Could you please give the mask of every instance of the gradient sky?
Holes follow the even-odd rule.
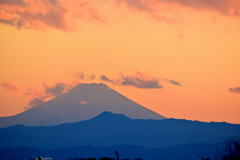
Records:
[[[73,86],[79,83],[104,83],[115,90],[138,103],[166,117],[194,120],[240,123],[240,0],[119,0],[10,0],[0,0],[0,116],[9,116],[17,114],[57,96],[68,90]]]

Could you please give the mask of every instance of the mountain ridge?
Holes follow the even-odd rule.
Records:
[[[141,145],[148,148],[163,147],[172,146],[180,144],[195,143],[214,143],[223,142],[224,139],[237,135],[240,130],[240,125],[224,123],[209,123],[174,119],[152,120],[131,119],[123,115],[108,113],[101,114],[97,117],[84,121],[72,123],[61,124],[57,126],[49,126],[33,127],[18,125],[0,129],[0,148],[22,146],[42,148],[55,148],[67,146],[69,147],[77,145],[111,146],[117,144]]]

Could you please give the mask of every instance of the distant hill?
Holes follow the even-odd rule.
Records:
[[[37,158],[39,154],[43,157],[50,157],[56,160],[66,160],[72,158],[83,158],[94,157],[98,159],[102,157],[110,157],[116,159],[114,152],[115,150],[119,151],[120,159],[128,159],[132,160],[136,158],[141,158],[144,160],[200,160],[204,157],[208,157],[213,158],[216,151],[222,149],[224,145],[222,143],[216,144],[211,144],[201,143],[199,144],[193,144],[179,145],[171,147],[150,149],[139,146],[123,145],[117,145],[109,147],[82,146],[76,146],[69,148],[59,148],[52,150],[43,150],[26,147],[6,148],[0,150],[0,159],[5,160],[14,160],[12,159],[21,160],[28,160],[31,158]]]
[[[134,102],[110,88],[104,84],[81,84],[74,87],[69,91],[49,101],[37,106],[17,115],[12,116],[8,117],[0,117],[0,128],[21,124],[27,126],[49,126],[63,124],[61,123],[77,122],[90,119],[106,111],[125,115],[130,118],[135,119],[165,119],[165,117],[154,112]]]
[[[126,144],[133,145],[140,145],[148,148],[165,147],[191,143],[220,143],[235,135],[238,135],[240,128],[240,124],[217,123],[211,122],[211,123],[192,121],[174,119],[152,120],[142,120],[132,119],[120,114],[113,114],[109,112],[104,112],[98,116],[89,120],[80,122],[63,124],[62,125],[46,127],[30,127],[18,125],[0,129],[0,148],[24,146],[36,148],[48,149],[52,149],[60,147],[70,147],[78,145],[110,146],[119,144],[126,145]]]

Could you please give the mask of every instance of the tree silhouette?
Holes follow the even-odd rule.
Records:
[[[223,150],[219,151],[218,150],[215,154],[215,160],[240,160],[240,137],[233,137],[235,138],[231,139],[227,142],[226,141],[225,148]],[[202,158],[202,160],[210,160],[210,158]]]
[[[114,160],[116,159],[105,157],[103,157],[98,160]]]
[[[215,156],[215,159],[218,160],[240,160],[240,137],[236,137],[232,139],[227,142],[224,149],[223,148],[222,152],[217,152]]]
[[[119,153],[116,149],[114,153],[116,154],[116,159],[119,160]]]
[[[96,160],[96,158],[89,157],[89,158],[86,159],[88,160]]]
[[[86,160],[86,158],[73,158],[75,159],[71,158],[67,160]],[[95,160],[96,160],[96,159],[95,158]]]

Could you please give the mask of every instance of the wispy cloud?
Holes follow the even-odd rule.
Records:
[[[133,86],[137,88],[146,89],[160,89],[164,87],[158,83],[160,82],[155,78],[147,79],[146,79],[135,76],[128,75],[126,76],[122,76],[121,79],[122,79],[121,84],[127,86]]]
[[[235,1],[233,0],[153,0],[149,1],[141,0],[117,0],[118,5],[119,4],[123,4],[130,8],[134,8],[143,11],[151,12],[155,12],[162,11],[158,7],[162,5],[168,4],[169,5],[179,5],[184,7],[188,7],[197,10],[203,10],[216,11],[222,14],[226,15],[239,16],[240,12],[240,7],[239,9],[240,3],[240,2],[236,0]]]
[[[55,84],[52,86],[46,85],[48,84],[43,84],[43,88],[38,88],[30,85],[24,86],[20,86],[17,84],[13,82],[9,81],[10,82],[1,82],[0,85],[1,86],[9,93],[7,94],[18,96],[23,95],[27,97],[28,101],[27,106],[23,108],[26,110],[43,103],[49,100],[62,94],[68,90],[76,84],[68,83],[70,84],[66,83],[59,82]]]
[[[53,87],[49,87],[45,84],[44,83],[45,92],[46,94],[50,94],[56,97],[64,93],[68,88],[69,86],[65,83],[60,82],[56,83]]]
[[[170,81],[170,79],[166,79],[167,82],[177,86],[182,86],[181,83],[180,83],[177,81],[171,79]]]
[[[24,108],[27,109],[34,107],[47,101],[51,99],[59,96],[71,89],[74,86],[78,84],[79,83],[73,82],[67,83],[59,82],[58,82],[51,86],[47,85],[49,84],[43,83],[43,89],[41,88],[37,88],[29,87],[24,90],[23,94],[28,97],[29,103],[28,101],[27,107]]]
[[[76,85],[85,81],[85,75],[82,71],[78,72],[74,71],[70,72],[73,76],[77,78],[77,81],[76,79],[72,79],[72,81],[66,82],[58,82],[52,85],[45,83],[42,84],[42,87],[36,87],[29,84],[26,84],[21,86],[15,83],[10,81],[6,82],[0,82],[0,86],[6,90],[8,94],[17,96],[24,95],[28,100],[27,106],[23,108],[25,109],[29,109],[33,107],[43,103],[53,98],[61,95]],[[95,79],[95,75],[91,74],[92,75],[89,75],[86,81],[92,81]]]
[[[43,85],[43,89],[39,88],[35,88],[31,87],[26,88],[23,93],[27,97],[29,101],[27,105],[24,109],[29,109],[36,106],[41,104],[55,97],[59,96],[64,93],[68,90],[73,86],[73,84],[69,84],[60,82],[58,82],[52,86],[50,86],[45,83]]]
[[[96,76],[93,74],[92,73],[89,77],[90,82],[91,81],[95,80]]]
[[[119,80],[117,79],[113,80],[115,79],[111,79],[107,77],[107,76],[103,74],[103,75],[100,76],[100,78],[102,81],[111,82],[113,84],[118,84]]]
[[[39,88],[35,88],[29,87],[24,90],[23,94],[28,97],[29,102],[28,103],[26,107],[23,109],[29,109],[36,106],[41,104],[53,98],[61,95],[71,88],[72,88],[74,84],[68,83],[58,82],[52,86],[50,86],[45,83],[43,85],[43,90]]]
[[[93,23],[98,22],[102,23],[107,21],[109,15],[103,13],[102,9],[98,5],[98,3],[104,3],[108,6],[110,4],[106,1],[102,1],[100,2],[96,0],[88,1],[90,0],[0,0],[0,23],[10,25],[19,28],[23,28],[41,30],[46,30],[50,28],[55,29],[66,31],[70,31],[78,29],[77,24],[80,21],[86,23]],[[126,8],[133,12],[146,14],[155,19],[172,23],[176,23],[176,16],[179,15],[179,10],[182,9],[189,8],[194,10],[203,12],[207,11],[214,12],[227,16],[240,16],[240,0],[148,0],[150,1],[142,0],[115,0],[112,2],[116,3],[119,8]]]
[[[149,15],[157,19],[167,21],[171,21],[171,18],[169,18],[169,14],[165,14],[168,13],[172,13],[176,12],[182,8],[189,8],[197,11],[201,11],[206,12],[204,11],[216,12],[223,15],[230,16],[240,16],[240,1],[236,0],[183,0],[152,0],[148,1],[144,0],[117,0],[117,4],[122,7],[123,6],[124,6],[129,9],[136,12],[141,12]]]
[[[44,83],[43,82],[42,87],[36,87],[29,84],[26,84],[22,86],[10,81],[8,82],[0,82],[0,86],[6,90],[10,95],[20,96],[21,95],[25,95],[28,100],[28,102],[24,108],[25,109],[29,109],[45,102],[53,98],[61,95],[69,90],[76,85],[82,83],[86,83],[91,82],[96,80],[96,78],[95,74],[87,74],[85,75],[83,71],[78,72],[74,71],[73,71],[71,72],[70,72],[75,78],[72,79],[72,81],[64,82],[58,82],[51,85]],[[106,81],[104,82],[115,84],[113,85],[129,86],[141,89],[160,89],[164,88],[161,82],[166,81],[172,84],[179,86],[181,86],[181,85],[178,81],[167,79],[154,77],[137,71],[135,71],[131,74],[125,74],[121,72],[119,73],[117,78],[110,78],[104,74],[103,74],[99,77],[101,81]],[[236,90],[238,89],[237,87]],[[84,103],[83,101],[82,104]]]
[[[37,0],[39,1],[33,0],[0,0],[0,23],[2,23],[20,28],[25,28],[41,30],[45,30],[49,28],[52,28],[66,31],[73,30],[76,28],[77,21],[79,20],[83,22],[100,22],[105,21],[105,16],[101,15],[94,3],[90,1],[84,0],[77,0],[79,1],[73,0]]]
[[[236,88],[231,88],[227,89],[229,90],[229,92],[237,94],[240,94],[240,87],[234,87]]]
[[[110,82],[114,84],[126,86],[132,86],[137,88],[146,89],[160,89],[164,87],[159,83],[158,79],[144,74],[136,71],[134,75],[125,75],[121,73],[120,74],[120,78],[115,79],[111,79],[109,78],[105,75],[101,75],[100,79],[103,81]]]
[[[85,75],[83,71],[78,72],[74,71],[71,71],[70,73],[77,78],[81,80],[84,80],[85,76]]]
[[[33,107],[41,104],[45,102],[45,97],[40,97],[36,98],[29,100],[28,106],[23,108],[26,110],[27,110]]]
[[[0,85],[7,90],[10,95],[12,94],[15,95],[20,95],[22,91],[22,88],[17,84],[13,82],[9,81],[10,82],[0,82]]]
[[[26,110],[36,106],[43,103],[48,100],[52,98],[52,96],[48,94],[45,93],[42,89],[31,86],[29,86],[25,88],[24,89],[22,94],[26,96],[28,100],[27,106],[23,108]]]
[[[104,81],[110,82],[111,80],[107,77],[105,76],[107,75],[101,75],[100,78],[103,82]]]

